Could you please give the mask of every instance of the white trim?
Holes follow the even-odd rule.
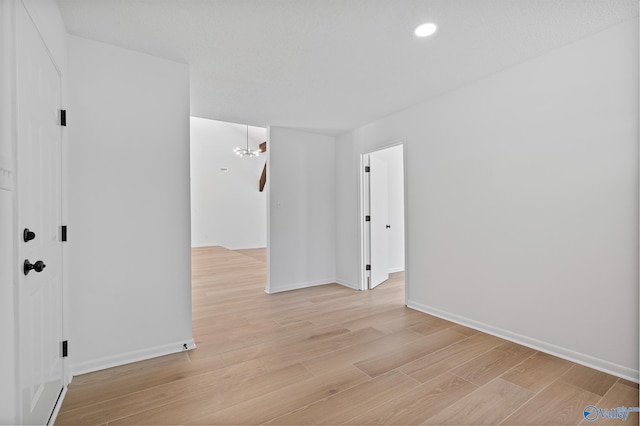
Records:
[[[403,202],[404,200],[404,242],[405,246],[404,251],[404,265],[405,275],[404,279],[405,283],[404,295],[405,306],[407,305],[410,299],[410,284],[409,246],[410,233],[409,232],[410,227],[408,201],[409,186],[408,171],[408,144],[406,140],[402,137],[403,155],[403,173],[404,195]]]
[[[60,395],[57,401],[50,419],[48,423],[47,422],[47,426],[51,425],[55,425],[56,420],[62,406],[65,397],[68,390],[68,386],[64,386]]]
[[[362,290],[358,284],[356,284],[343,280],[336,280],[335,283],[336,283],[354,290],[360,291]]]
[[[360,247],[359,280],[359,289],[364,291],[368,289],[368,279],[370,275],[370,271],[366,271],[365,267],[368,262],[369,250],[370,245],[369,240],[370,234],[368,228],[368,224],[365,220],[369,204],[369,177],[365,171],[365,167],[369,165],[369,154],[360,154],[360,165],[359,174],[360,178],[359,193],[359,198],[360,208],[358,220],[360,224],[360,232],[359,237]]]
[[[388,269],[388,273],[394,273],[406,271],[405,270],[404,264],[400,266],[391,268]]]
[[[246,250],[261,249],[265,249],[266,251],[266,246],[259,246],[251,245],[249,246],[244,246],[230,247],[220,246],[222,247],[232,251],[241,250]]]
[[[226,247],[220,244],[214,244],[204,243],[202,244],[193,244],[192,243],[191,248],[199,248],[220,247],[229,250],[234,251],[239,250],[260,249],[266,249],[266,246],[244,246],[230,247]]]
[[[71,365],[70,367],[71,375],[74,376],[97,371],[122,365],[140,361],[189,350],[195,349],[196,345],[194,340],[191,338],[172,343],[116,355]],[[186,344],[186,349],[183,348]]]
[[[270,224],[271,218],[271,198],[270,193],[271,171],[272,167],[270,166],[271,162],[270,157],[272,150],[272,146],[270,136],[271,126],[267,126],[266,145],[266,164],[265,162],[266,170],[266,181],[264,189],[266,193],[266,250],[267,254],[266,269],[266,282],[265,293],[270,294],[271,282],[271,228]]]
[[[509,341],[537,350],[610,374],[638,383],[640,379],[639,371],[617,364],[566,348],[496,327],[464,317],[444,311],[412,301],[408,301],[407,306],[413,309],[448,320]]]
[[[639,274],[636,276],[640,277],[640,214],[638,217],[638,232],[636,235],[637,240],[638,256],[638,270]],[[636,159],[636,180],[637,186],[640,194],[640,150],[638,150],[638,156]],[[638,75],[638,99],[640,99],[640,72]],[[638,52],[640,56],[640,30],[638,33]],[[635,320],[638,322],[639,318],[638,317],[639,312],[636,308],[636,316]],[[640,120],[638,120],[638,133],[640,136]],[[638,199],[638,204],[637,206],[639,212],[640,210],[640,196]],[[636,142],[636,146],[640,146],[640,138]],[[638,294],[638,306],[640,306],[640,294]],[[640,338],[638,342],[638,348],[640,352]],[[640,286],[640,279],[638,283],[638,286]]]
[[[269,294],[273,294],[288,291],[317,286],[337,283],[334,279],[324,279],[320,280],[311,281],[295,284],[290,284],[273,288],[269,285],[265,289],[265,293]]]
[[[216,247],[223,247],[218,244],[211,244],[205,243],[203,244],[193,244],[192,243],[191,248],[199,248]]]

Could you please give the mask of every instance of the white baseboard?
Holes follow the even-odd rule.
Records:
[[[339,284],[352,289],[359,291],[361,290],[360,286],[356,284],[343,280],[336,280],[335,283]]]
[[[319,280],[311,281],[300,283],[284,285],[285,286],[279,286],[275,288],[273,286],[269,286],[265,289],[265,293],[269,294],[273,294],[281,292],[294,290],[311,287],[330,284],[336,283],[334,279],[325,279],[323,280]]]
[[[84,374],[109,368],[131,363],[162,356],[196,348],[196,344],[192,337],[181,341],[154,347],[111,356],[71,365],[70,370],[72,376]]]
[[[229,250],[241,250],[260,249],[266,249],[266,246],[262,246],[258,245],[259,246],[253,245],[248,245],[250,246],[245,246],[223,247]]]
[[[193,244],[192,243],[191,248],[199,248],[216,247],[220,247],[224,248],[228,250],[235,250],[258,249],[266,249],[266,245],[257,245],[237,246],[227,247],[220,244],[202,243],[204,244]]]
[[[401,272],[405,270],[405,268],[403,264],[402,266],[391,268],[389,268],[388,272],[391,273]]]
[[[502,338],[558,357],[610,374],[638,383],[640,379],[640,372],[636,370],[582,353],[578,352],[546,342],[476,321],[468,318],[453,314],[428,306],[412,301],[408,301],[407,306],[413,309],[460,324],[476,330]]]

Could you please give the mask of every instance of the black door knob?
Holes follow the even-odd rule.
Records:
[[[23,232],[23,238],[24,242],[27,242],[34,239],[36,236],[36,234],[32,231],[28,229],[30,228],[25,228]]]
[[[37,272],[42,272],[42,271],[46,266],[42,260],[38,260],[33,264],[32,265],[28,259],[26,259],[23,265],[23,269],[24,275],[28,275],[28,274],[31,270],[35,270]]]
[[[387,224],[386,227],[388,229],[392,228],[391,227],[391,226]]]

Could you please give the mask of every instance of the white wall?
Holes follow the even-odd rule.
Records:
[[[401,144],[395,146],[374,152],[370,154],[387,164],[388,178],[388,203],[389,209],[388,216],[391,227],[388,231],[389,239],[389,255],[388,264],[390,273],[395,272],[404,271],[405,267],[404,262],[404,181],[403,158],[403,148]]]
[[[408,260],[409,305],[638,381],[638,20],[631,21],[554,51],[440,97],[338,137],[338,178],[352,179],[337,187],[338,231],[351,226],[359,212],[351,201],[358,197],[356,177],[360,153],[369,152],[398,137],[406,140]],[[351,255],[337,256],[339,276],[351,280],[358,275],[359,238],[354,232],[337,233],[337,252]]]
[[[268,174],[267,178],[269,211],[268,246],[268,283],[266,291],[271,293],[334,282],[336,278],[335,257],[335,141],[334,137],[270,126],[268,133]]]
[[[256,157],[239,157],[233,152],[233,148],[246,146],[247,126],[238,124],[192,117],[191,123],[191,243],[193,247],[218,245],[231,249],[238,249],[266,247],[266,192],[259,192],[259,181],[266,159],[266,153]],[[249,148],[255,149],[266,140],[266,128],[249,126]],[[229,170],[225,172],[221,171],[222,167]]]
[[[74,374],[181,350],[183,343],[192,344],[191,325],[189,154],[189,69],[185,65],[69,35],[70,104],[67,115],[69,138],[69,256],[74,262],[67,272],[70,298],[67,313],[70,319],[69,342],[72,370]]]
[[[360,178],[361,180],[360,163],[361,154],[372,150],[363,149],[358,133],[361,131],[357,130],[337,136],[335,146],[335,174],[336,178],[335,195],[336,209],[335,240],[336,282],[346,285],[355,289],[360,289],[364,271],[360,271],[361,247],[360,239],[361,219]]]

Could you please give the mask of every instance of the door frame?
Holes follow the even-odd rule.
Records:
[[[408,260],[409,256],[409,243],[408,199],[407,176],[407,146],[405,138],[398,138],[383,144],[360,154],[359,173],[360,178],[359,187],[359,231],[360,251],[359,274],[359,290],[363,291],[368,290],[368,281],[370,274],[366,269],[370,251],[370,232],[365,217],[369,208],[368,204],[370,191],[368,177],[365,171],[365,166],[369,166],[369,155],[379,151],[398,146],[402,146],[403,150],[403,178],[404,212],[404,242],[405,250],[404,257],[405,279],[405,306],[409,298],[409,264]]]

